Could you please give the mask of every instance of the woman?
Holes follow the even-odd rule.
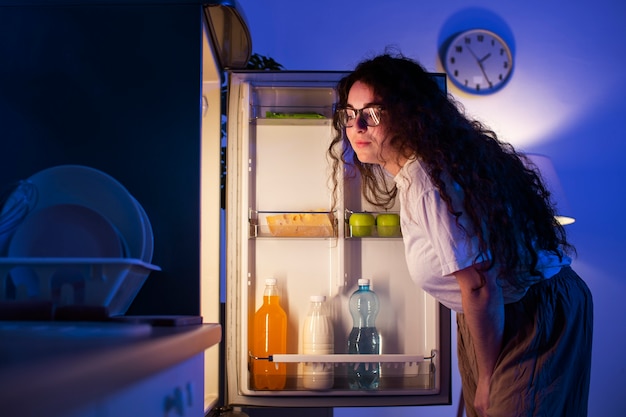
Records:
[[[398,197],[407,264],[413,280],[443,304],[457,312],[459,366],[468,416],[587,416],[592,330],[592,297],[586,285],[570,267],[571,259],[566,253],[575,251],[568,242],[563,227],[556,222],[549,194],[538,173],[527,167],[528,161],[479,122],[466,118],[456,103],[445,94],[417,62],[404,57],[385,54],[361,63],[338,84],[339,103],[333,121],[337,133],[329,149],[334,168],[334,186],[344,165],[355,166],[360,171],[363,197],[379,207],[389,207]],[[391,175],[396,185],[390,188],[384,178]]]

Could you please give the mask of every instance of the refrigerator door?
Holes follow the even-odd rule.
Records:
[[[227,404],[251,406],[311,407],[450,404],[450,312],[416,286],[408,275],[401,236],[386,233],[375,227],[370,236],[356,237],[348,225],[351,214],[367,211],[377,215],[380,209],[370,206],[361,198],[357,173],[345,172],[340,179],[337,204],[333,207],[329,180],[331,171],[326,155],[333,133],[331,123],[337,82],[345,72],[231,71],[229,77],[226,225],[226,346]],[[280,302],[288,317],[287,353],[266,358],[252,358],[249,347],[252,337],[252,317],[262,303],[265,278],[275,278],[280,292]],[[347,354],[347,338],[353,326],[347,303],[360,278],[369,278],[380,300],[380,312],[375,325],[381,335],[381,354],[373,358]],[[334,324],[334,355],[302,356],[302,328],[311,295],[325,295]],[[269,361],[287,365],[287,381],[283,389],[271,390],[256,387],[249,371],[252,361]],[[348,370],[362,362],[381,364],[380,388],[370,391],[351,390],[347,381]],[[316,391],[304,388],[302,374],[304,363],[333,366],[334,382],[332,389]],[[276,226],[277,222],[296,222],[298,226]],[[437,78],[445,89],[445,77],[437,73]]]
[[[220,213],[220,176],[219,163],[221,128],[221,83],[222,73],[209,37],[207,23],[203,23],[203,43],[202,96],[201,143],[200,202],[202,209],[200,220],[200,313],[206,323],[220,323],[219,293]],[[214,407],[219,399],[219,349],[211,349],[205,352],[204,393],[204,403],[205,411]]]
[[[202,211],[200,222],[200,313],[205,323],[221,323],[220,312],[220,224],[221,174],[222,108],[223,72],[225,68],[245,68],[251,54],[251,44],[249,31],[242,11],[235,0],[213,0],[204,4],[203,11],[202,28],[203,32],[202,41],[201,141],[200,200]],[[220,351],[216,347],[205,351],[204,394],[205,412],[215,407],[220,400]]]

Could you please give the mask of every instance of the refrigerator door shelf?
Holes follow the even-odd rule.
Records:
[[[250,237],[268,237],[291,238],[337,238],[337,219],[334,211],[261,211],[249,210]]]
[[[402,363],[411,366],[434,358],[434,355],[426,358],[422,355],[398,354],[361,354],[357,355],[353,354],[330,354],[322,355],[300,354],[276,354],[271,356],[267,359],[273,362],[284,363],[331,363],[346,364],[365,363],[398,364]],[[265,358],[256,358],[260,360]]]
[[[398,211],[384,211],[380,212],[364,211],[354,211],[349,209],[345,209],[344,213],[345,229],[345,238],[382,238],[386,239],[391,238],[402,238],[399,213]],[[363,224],[372,224],[368,226]]]
[[[263,358],[250,355],[252,360],[266,360],[277,363],[310,365],[315,369],[335,369],[333,388],[336,394],[340,392],[347,396],[361,395],[358,390],[353,390],[349,388],[346,371],[353,367],[357,369],[360,365],[364,364],[366,368],[375,364],[380,366],[380,388],[371,392],[381,393],[390,390],[396,395],[404,396],[411,395],[431,395],[440,390],[436,383],[436,377],[435,350],[429,358],[421,355],[401,354],[364,354],[360,355],[350,354],[309,355],[303,354],[278,354]],[[288,374],[286,387],[280,391],[280,395],[288,396],[311,390],[302,384],[303,375],[300,370],[295,374]],[[257,390],[249,393],[251,395],[263,395],[268,390]]]

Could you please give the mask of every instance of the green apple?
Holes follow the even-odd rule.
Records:
[[[371,236],[372,232],[372,229],[375,224],[375,217],[370,213],[361,212],[363,213],[353,213],[349,218],[349,224],[351,227],[351,236],[356,237],[362,237]]]
[[[396,213],[382,213],[377,215],[376,219],[377,231],[379,236],[384,237],[393,237],[400,236],[400,216]]]

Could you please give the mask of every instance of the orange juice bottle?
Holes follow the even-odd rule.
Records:
[[[275,278],[266,279],[262,305],[256,312],[253,319],[252,352],[253,357],[267,358],[271,355],[286,353],[287,343],[287,315],[280,305],[278,291]],[[254,389],[260,389],[279,390],[284,388],[286,383],[286,364],[273,362],[266,359],[252,359],[251,367]]]

